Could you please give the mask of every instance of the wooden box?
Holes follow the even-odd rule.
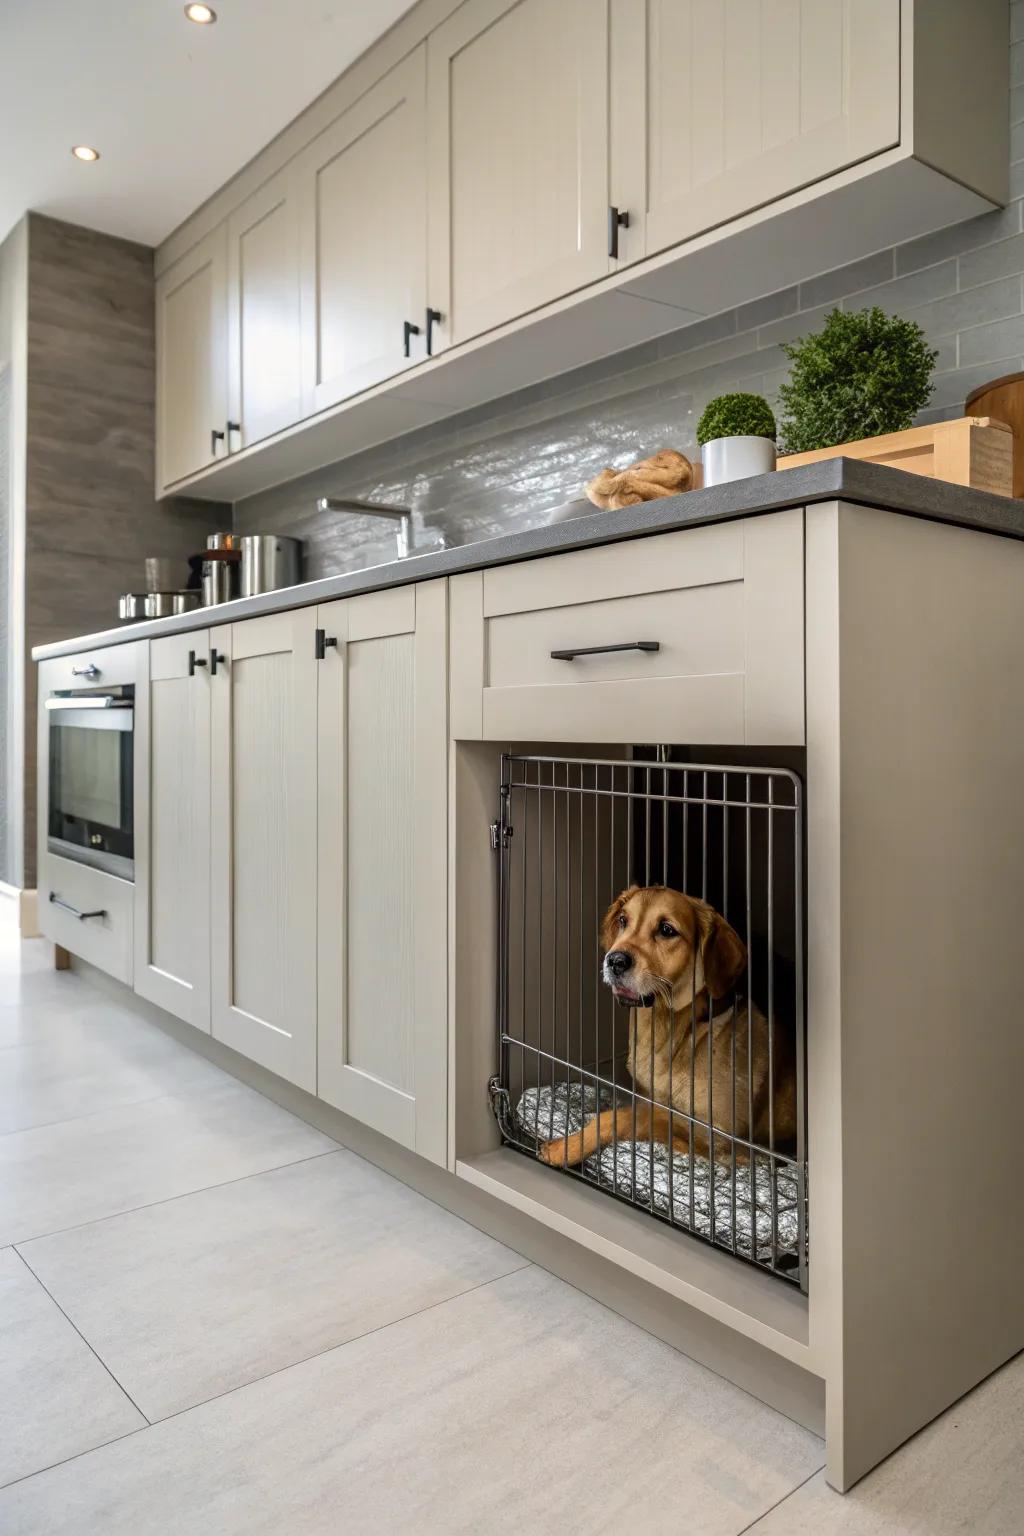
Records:
[[[861,459],[1007,496],[1013,495],[1014,434],[1009,426],[990,417],[967,417],[870,438],[810,452],[781,457],[776,466],[780,470],[839,456]]]

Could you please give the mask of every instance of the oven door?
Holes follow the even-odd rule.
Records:
[[[133,744],[134,704],[133,689],[127,688],[105,694],[89,693],[54,695],[45,701],[49,724],[49,765],[48,848],[53,853],[91,865],[128,880],[134,879],[133,842]]]

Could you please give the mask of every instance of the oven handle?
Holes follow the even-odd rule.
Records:
[[[92,911],[82,911],[64,900],[51,891],[49,895],[49,902],[68,912],[80,921],[95,918],[105,918],[108,914],[105,908]]]
[[[133,710],[133,701],[109,695],[89,695],[80,697],[64,696],[55,696],[44,700],[44,707],[48,710],[83,709],[116,709]]]

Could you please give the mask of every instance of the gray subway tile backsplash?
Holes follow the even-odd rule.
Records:
[[[709,398],[734,389],[762,391],[773,404],[790,368],[780,343],[818,328],[831,308],[857,309],[872,303],[917,320],[939,353],[932,397],[918,420],[930,423],[961,415],[968,391],[998,375],[1024,368],[1024,0],[1014,0],[1012,57],[1018,80],[1012,99],[1011,204],[855,262],[725,312],[703,318],[663,336],[431,426],[235,504],[234,523],[239,531],[279,531],[304,538],[309,578],[394,558],[394,533],[373,519],[317,514],[314,500],[326,490],[413,506],[415,536],[421,541],[441,531],[451,543],[463,543],[543,523],[554,509],[585,495],[585,485],[605,464],[620,466],[667,445],[696,457],[696,424]]]

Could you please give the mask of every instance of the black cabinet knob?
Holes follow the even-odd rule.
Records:
[[[411,336],[421,334],[420,327],[410,321],[406,320],[403,325],[403,338],[404,356],[408,357],[411,355],[410,348]]]
[[[619,239],[618,234],[619,228],[629,228],[629,212],[625,210],[620,211],[617,207],[610,205],[608,223],[608,253],[611,258],[619,259]]]
[[[432,355],[432,332],[435,324],[440,324],[443,318],[441,311],[428,306],[426,310],[426,353],[428,357]]]

